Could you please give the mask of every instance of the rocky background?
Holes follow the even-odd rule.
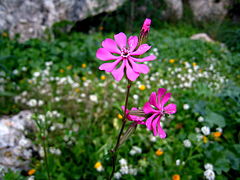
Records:
[[[76,21],[82,20],[90,16],[93,16],[105,12],[110,12],[116,10],[116,8],[123,4],[125,0],[41,0],[37,1],[27,0],[0,0],[0,30],[8,30],[12,36],[18,33],[21,34],[21,40],[26,40],[30,38],[41,37],[45,29],[52,26],[56,22],[63,20]]]
[[[77,22],[104,12],[110,12],[114,11],[125,3],[136,3],[136,0],[64,0],[41,0],[37,1],[27,0],[0,0],[0,30],[6,30],[10,32],[10,36],[13,37],[16,33],[21,35],[20,41],[24,41],[30,38],[42,37],[44,31],[55,23],[65,20]],[[229,8],[233,3],[233,0],[160,0],[157,2],[164,5],[166,9],[158,13],[158,14],[166,19],[173,20],[180,20],[183,16],[185,3],[189,6],[196,21],[221,21],[227,15]],[[141,9],[147,8],[145,6]]]

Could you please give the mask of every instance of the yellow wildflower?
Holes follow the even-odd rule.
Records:
[[[77,93],[81,92],[80,91],[80,89],[79,88],[75,88],[74,92],[75,91]]]
[[[146,87],[145,85],[141,85],[140,84],[139,89],[143,91],[144,89],[145,91]]]
[[[208,142],[208,138],[205,136],[203,136],[203,142],[206,143]]]
[[[164,152],[160,149],[159,149],[154,153],[158,156],[164,155],[163,154]]]
[[[172,180],[180,180],[180,175],[179,174],[175,174],[172,176]]]
[[[99,161],[95,163],[94,168],[98,171],[100,172],[103,171],[103,167],[101,163],[101,161],[100,163]]]
[[[32,169],[28,171],[28,175],[30,176],[34,174],[35,174],[36,170],[34,169]]]
[[[86,64],[82,64],[81,66],[82,68],[86,68],[88,66]]]
[[[59,71],[60,73],[64,73],[65,72],[64,69],[60,69]]]
[[[173,64],[175,61],[175,59],[171,59],[170,58],[169,63]]]
[[[104,76],[103,74],[100,78],[102,79],[100,80],[105,80],[106,78],[105,74]]]
[[[193,67],[197,66],[197,63],[193,62],[192,65]]]
[[[66,67],[68,69],[66,70],[71,70],[73,66],[71,65],[70,65]]]
[[[120,114],[117,115],[119,119],[122,119],[124,117]]]
[[[84,81],[88,80],[87,79],[87,78],[83,76],[82,79]]]
[[[3,37],[7,37],[9,35],[5,32],[3,32],[2,35]]]
[[[213,138],[218,138],[223,134],[221,132],[214,132],[211,134],[215,137]]]

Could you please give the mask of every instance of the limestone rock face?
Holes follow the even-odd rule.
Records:
[[[4,171],[8,171],[8,167],[14,171],[20,169],[28,169],[29,164],[31,160],[30,160],[32,156],[32,153],[36,148],[30,139],[26,137],[26,133],[30,131],[35,131],[35,124],[33,120],[31,119],[32,113],[33,112],[27,111],[23,111],[18,114],[10,117],[1,117],[0,120],[0,178]]]
[[[167,19],[174,20],[178,20],[182,18],[183,12],[183,4],[182,0],[164,0],[165,3],[167,7],[165,11],[163,12],[163,16]]]
[[[226,15],[228,11],[228,8],[231,2],[228,0],[189,0],[189,3],[191,8],[194,15],[194,18],[198,21],[221,21]]]
[[[30,0],[0,0],[0,30],[8,30],[12,36],[18,33],[22,36],[20,40],[24,41],[30,38],[41,37],[44,31],[47,27],[51,27],[54,23],[63,20],[75,21],[82,20],[90,16],[93,16],[105,12],[110,12],[115,10],[124,3],[125,0],[40,0],[36,1]]]

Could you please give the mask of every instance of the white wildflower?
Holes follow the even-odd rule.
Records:
[[[150,134],[150,138],[149,136],[151,142],[156,142],[157,138],[155,136],[151,135]]]
[[[184,110],[188,110],[190,107],[190,105],[188,104],[184,104],[183,107]]]
[[[201,129],[202,133],[205,135],[209,135],[210,133],[210,128],[206,126],[203,126]]]
[[[35,107],[37,104],[37,100],[35,99],[30,99],[27,104],[27,105],[31,107]]]
[[[180,159],[177,159],[176,162],[176,166],[179,166],[181,163]]]
[[[122,175],[121,174],[120,172],[116,172],[115,174],[114,172],[114,178],[116,179],[120,179]]]
[[[35,77],[39,77],[40,76],[40,72],[34,72],[33,76]]]
[[[120,165],[122,166],[127,165],[127,161],[126,160],[122,158],[122,159],[119,160]]]
[[[204,165],[204,167],[206,170],[211,169],[209,170],[213,170],[213,165],[209,163],[208,163]]]
[[[190,140],[188,139],[187,139],[183,141],[184,146],[188,148],[192,146],[190,145],[192,145]]]
[[[215,174],[213,170],[209,169],[204,172],[204,176],[205,176],[207,180],[214,180],[215,178]]]
[[[96,95],[90,95],[89,97],[91,101],[97,103],[98,101],[98,99]]]
[[[223,129],[219,127],[217,128],[216,129],[217,132],[221,132],[221,134],[223,130],[221,130]]]
[[[198,119],[199,122],[203,122],[204,120],[205,119],[201,116],[199,116]]]

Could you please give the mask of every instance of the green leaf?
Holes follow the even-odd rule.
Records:
[[[226,125],[224,117],[214,112],[209,112],[206,117],[206,122],[208,122],[210,127],[214,127],[212,126],[216,125],[223,128]]]

